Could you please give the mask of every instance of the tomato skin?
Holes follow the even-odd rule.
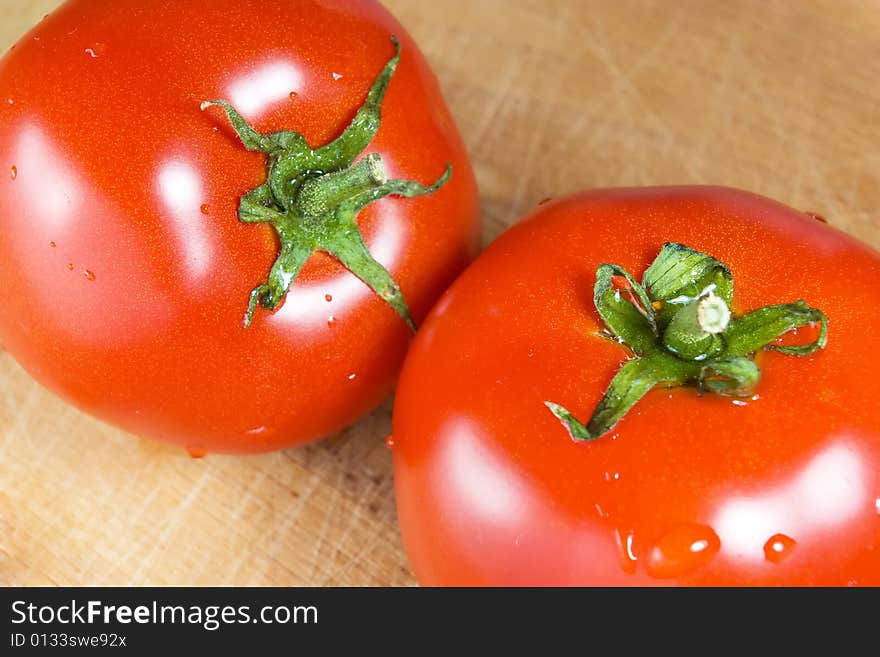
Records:
[[[442,297],[427,319],[408,356],[399,382],[393,418],[395,485],[403,540],[418,580],[424,585],[880,585],[880,359],[880,256],[868,246],[808,216],[762,197],[731,189],[707,187],[599,190],[545,204],[494,242]],[[585,422],[626,355],[620,345],[596,335],[602,327],[591,297],[598,264],[618,263],[638,278],[667,241],[679,242],[714,256],[732,268],[736,312],[802,299],[829,315],[828,347],[806,358],[768,352],[757,355],[763,377],[746,403],[685,388],[651,390],[607,435],[593,442],[575,443],[543,403],[556,400]]]
[[[307,442],[342,428],[377,405],[391,390],[412,335],[398,314],[328,255],[313,254],[276,313],[259,310],[250,328],[241,326],[251,289],[264,280],[278,253],[278,239],[270,226],[241,223],[236,213],[240,197],[266,179],[265,156],[246,151],[221,114],[199,110],[202,100],[228,98],[259,131],[299,130],[313,147],[330,142],[343,131],[393,50],[389,35],[399,36],[404,54],[385,98],[381,128],[367,151],[381,154],[389,175],[431,183],[452,163],[453,179],[438,193],[417,199],[388,198],[365,208],[357,218],[369,248],[398,281],[417,321],[479,249],[479,220],[476,187],[466,152],[432,74],[414,42],[390,14],[373,1],[292,2],[245,0],[199,2],[69,0],[27,35],[0,62],[0,159],[9,174],[0,178],[0,282],[10,293],[0,309],[0,341],[38,381],[84,410],[128,430],[200,451],[242,453],[266,451]]]

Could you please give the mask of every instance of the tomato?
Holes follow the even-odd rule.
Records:
[[[176,443],[194,452],[260,452],[303,443],[340,429],[377,405],[391,391],[416,324],[478,250],[479,220],[475,182],[463,145],[427,63],[403,28],[378,3],[363,1],[283,2],[256,0],[168,1],[69,0],[27,35],[0,61],[0,157],[6,172],[0,181],[0,283],[8,291],[0,312],[0,341],[35,379],[84,410],[132,432]]]
[[[404,364],[394,409],[392,439],[398,512],[405,545],[420,583],[432,585],[880,585],[880,359],[880,254],[814,218],[757,195],[725,188],[683,187],[592,191],[549,203],[501,236],[445,293],[425,322]],[[690,309],[720,318],[722,341],[705,353],[670,355],[666,339]],[[670,267],[658,265],[640,282],[658,255],[693,254],[682,245],[713,258],[687,261],[685,280],[698,296],[679,295],[673,287],[658,301],[659,281]],[[678,375],[654,374],[643,397],[634,392],[645,379],[624,374],[652,357],[677,362],[686,374],[675,388],[666,385]],[[715,310],[699,306],[710,294],[731,299],[728,317],[715,297]],[[742,346],[746,337],[765,331],[757,342],[770,350]],[[609,328],[627,312],[633,324]],[[645,328],[652,313],[660,329]],[[637,301],[646,288],[652,298]]]

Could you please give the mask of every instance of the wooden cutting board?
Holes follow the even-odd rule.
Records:
[[[471,152],[480,185],[487,243],[544,198],[588,187],[685,183],[716,183],[746,188],[827,217],[833,223],[880,249],[880,1],[837,0],[709,2],[705,0],[387,0],[387,4],[419,42],[434,67]],[[406,585],[414,583],[396,528],[390,459],[383,442],[390,429],[390,402],[341,434],[316,445],[263,456],[240,458],[213,456],[198,461],[177,450],[125,434],[81,414],[39,388],[6,353],[0,357],[0,584],[125,585]],[[0,46],[3,50],[59,2],[55,0],[1,0]]]

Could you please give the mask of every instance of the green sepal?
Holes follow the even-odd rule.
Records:
[[[809,306],[802,300],[793,303],[763,307],[733,320],[724,335],[726,344],[725,353],[729,355],[745,355],[753,353],[762,348],[779,351],[791,355],[808,355],[825,347],[827,340],[828,318],[819,310]],[[788,332],[817,322],[821,326],[817,339],[809,344],[793,346],[783,346],[770,344]]]
[[[618,265],[602,264],[597,268],[593,302],[608,330],[600,335],[611,335],[631,350],[636,357],[624,363],[615,375],[586,425],[560,404],[548,401],[544,403],[576,442],[593,440],[605,434],[652,388],[661,383],[669,386],[696,385],[701,392],[738,396],[749,395],[761,378],[761,372],[752,357],[761,347],[793,355],[809,355],[827,346],[828,319],[820,310],[808,306],[804,301],[765,307],[737,318],[731,315],[733,279],[729,268],[717,259],[680,244],[666,243],[643,277],[643,285],[637,284],[629,273]],[[810,344],[791,346],[772,344],[792,329],[819,323],[819,336]],[[625,277],[637,303],[633,303],[612,284],[615,276]]]
[[[336,258],[348,269],[357,276],[401,315],[412,330],[416,332],[416,326],[399,286],[388,271],[369,253],[355,218],[359,211],[368,204],[392,194],[407,198],[412,198],[433,193],[443,186],[451,177],[451,167],[447,166],[446,170],[434,184],[427,187],[413,181],[401,180],[388,180],[342,203],[336,208],[331,230],[326,232],[317,247]]]
[[[652,348],[656,341],[657,335],[653,309],[649,298],[643,287],[624,269],[616,265],[602,264],[597,269],[594,291],[594,305],[609,331],[636,354],[642,355]],[[629,301],[619,288],[614,287],[612,279],[616,276],[624,277],[642,308],[638,308]]]
[[[312,165],[323,171],[333,171],[350,165],[367,147],[378,131],[381,123],[381,111],[384,97],[400,60],[401,48],[399,41],[395,36],[390,36],[395,52],[393,57],[388,61],[371,86],[364,104],[359,108],[351,122],[340,136],[332,142],[315,150]]]
[[[699,378],[702,369],[699,365],[680,360],[671,355],[660,352],[655,352],[641,357],[626,361],[615,375],[595,409],[587,425],[583,425],[565,408],[553,402],[544,403],[564,425],[573,439],[577,441],[593,440],[607,433],[646,393],[659,384],[678,386]]]
[[[238,211],[238,216],[241,221],[247,223],[271,222],[278,221],[283,210],[275,205],[274,198],[268,184],[263,184],[244,195],[240,201]]]
[[[594,440],[602,436],[600,434],[593,435],[584,424],[579,421],[575,416],[564,407],[554,402],[546,401],[545,405],[564,426],[573,440],[579,442],[585,442]]]
[[[747,395],[760,380],[760,370],[752,360],[743,356],[730,356],[709,361],[701,369],[699,379],[699,388],[717,394],[742,396]]]
[[[257,307],[276,310],[306,261],[316,251],[326,252],[337,259],[392,307],[414,332],[416,327],[399,286],[388,271],[370,254],[356,221],[357,214],[370,203],[391,195],[412,198],[436,192],[451,178],[451,165],[436,182],[428,186],[410,180],[387,180],[379,154],[368,154],[359,159],[380,128],[382,103],[391,80],[400,60],[401,48],[396,37],[390,36],[395,52],[372,83],[364,102],[342,134],[329,144],[313,149],[300,133],[288,129],[263,135],[250,125],[231,104],[223,100],[205,101],[201,109],[220,106],[245,148],[268,155],[267,181],[243,195],[238,208],[239,220],[249,223],[270,223],[279,235],[280,252],[265,281],[252,289],[243,321],[245,327],[250,325]]]
[[[678,243],[671,242],[664,244],[659,254],[643,275],[643,284],[653,301],[658,302],[657,323],[662,332],[680,307],[704,293],[710,286],[714,286],[714,293],[730,305],[733,297],[733,279],[729,268],[715,258]]]
[[[298,240],[283,242],[280,254],[271,268],[266,282],[255,287],[251,292],[243,323],[245,328],[250,327],[257,304],[272,312],[277,309],[304,264],[315,250],[310,244],[305,244]]]
[[[214,100],[201,103],[200,107],[202,111],[216,105],[223,109],[229,121],[243,145],[249,150],[270,155],[278,150],[278,144],[268,136],[261,134],[252,127],[231,104],[224,100]]]

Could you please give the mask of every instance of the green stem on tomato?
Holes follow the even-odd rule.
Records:
[[[280,252],[265,281],[252,289],[243,322],[248,328],[258,305],[272,312],[279,306],[308,258],[317,250],[333,256],[391,306],[414,332],[416,327],[399,286],[392,276],[369,252],[356,221],[357,214],[370,203],[391,195],[412,198],[436,192],[451,178],[451,166],[433,183],[426,186],[410,180],[388,180],[380,154],[371,153],[354,162],[368,146],[380,127],[382,101],[400,59],[400,42],[392,36],[395,53],[374,81],[363,104],[342,134],[329,144],[312,149],[301,134],[291,131],[262,134],[249,125],[232,105],[222,100],[205,101],[201,106],[203,110],[216,106],[221,107],[244,147],[267,155],[267,181],[241,197],[238,212],[239,220],[249,223],[268,223],[276,230],[281,244]]]
[[[631,350],[635,357],[625,362],[614,377],[588,422],[583,424],[563,406],[549,401],[544,403],[560,421],[574,440],[589,441],[603,436],[650,390],[657,385],[674,386],[695,385],[702,391],[724,395],[748,396],[760,379],[760,371],[753,359],[755,352],[762,348],[794,355],[808,355],[826,346],[828,319],[820,310],[808,306],[804,301],[764,307],[739,317],[732,316],[733,279],[729,268],[712,257],[678,243],[666,243],[639,283],[623,268],[617,265],[602,264],[597,268],[594,303],[610,334]],[[819,336],[807,345],[784,346],[772,344],[788,331],[812,324],[819,324]],[[625,293],[614,287],[614,277],[622,277],[626,283]]]
[[[714,294],[714,286],[710,286],[705,293],[698,298],[688,302],[671,318],[662,336],[662,342],[666,349],[681,358],[692,361],[701,361],[719,354],[723,349],[723,341],[721,335],[729,325],[731,315],[728,304],[720,297]]]

